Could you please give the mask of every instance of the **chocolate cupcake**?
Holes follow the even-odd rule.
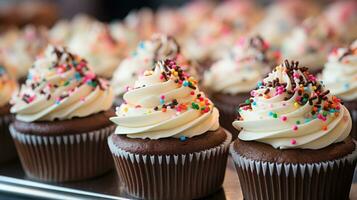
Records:
[[[128,57],[121,62],[117,69],[114,73],[112,81],[112,85],[114,86],[115,100],[115,105],[121,105],[123,102],[123,94],[134,85],[136,79],[146,71],[152,69],[156,61],[163,59],[174,59],[181,65],[183,70],[191,73],[195,73],[194,67],[190,67],[192,61],[185,59],[185,57],[180,54],[180,47],[174,37],[163,35],[154,35],[151,40],[143,41],[139,43],[135,51]]]
[[[27,176],[37,180],[53,182],[59,182],[81,180],[101,175],[113,167],[113,163],[110,157],[110,153],[106,143],[107,137],[116,129],[107,118],[114,114],[111,108],[113,101],[112,90],[106,81],[99,79],[87,65],[86,61],[76,55],[69,53],[65,48],[49,46],[46,50],[44,55],[38,58],[29,72],[28,78],[12,101],[13,105],[11,112],[16,114],[16,119],[9,127],[24,170]]]
[[[250,97],[250,91],[255,88],[259,80],[260,80],[269,72],[271,68],[270,66],[274,66],[279,58],[279,53],[270,50],[268,44],[259,36],[248,38],[241,38],[229,54],[219,61],[212,65],[211,69],[205,73],[203,83],[211,99],[220,111],[220,124],[225,128],[233,133],[236,132],[231,123],[237,117],[236,106],[237,102],[242,103]]]
[[[282,53],[286,59],[298,60],[302,66],[308,66],[310,72],[316,75],[322,71],[327,56],[332,47],[338,43],[338,39],[336,37],[333,33],[332,29],[328,26],[326,22],[317,18],[307,18],[301,25],[294,28],[291,33],[284,40],[282,46]]]
[[[330,89],[331,93],[337,96],[343,100],[346,107],[350,112],[352,116],[353,124],[357,124],[357,67],[357,40],[347,48],[342,48],[336,49],[329,54],[328,60],[323,71],[322,76],[323,83]],[[351,134],[353,138],[357,139],[357,126],[353,126]]]
[[[349,111],[341,104],[341,100],[334,96],[330,95],[328,90],[304,67],[299,67],[297,62],[287,62],[275,68],[257,89],[253,90],[250,102],[240,105],[239,111],[241,118],[232,123],[240,132],[237,140],[231,145],[230,149],[238,174],[244,198],[248,200],[253,199],[317,199],[348,199],[357,157],[356,143],[349,135],[351,131],[352,123]]]
[[[218,119],[219,113],[210,100],[198,89],[197,84],[193,77],[187,76],[177,64],[169,59],[158,63],[153,71],[146,71],[136,82],[133,88],[124,94],[125,103],[117,108],[117,116],[110,119],[118,125],[114,134],[109,137],[108,141],[116,166],[119,177],[126,192],[134,197],[142,199],[194,199],[204,197],[218,190],[223,182],[227,160],[228,148],[231,141],[231,135],[225,132],[219,125]]]
[[[10,112],[10,106],[9,102],[13,93],[17,90],[17,86],[16,82],[10,77],[6,69],[0,64],[0,163],[6,162],[16,158],[16,150],[14,145],[11,139],[11,136],[9,130],[9,124],[13,121],[13,116]]]

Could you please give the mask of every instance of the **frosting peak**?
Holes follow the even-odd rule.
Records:
[[[17,119],[27,122],[38,121],[52,121],[56,119],[63,120],[70,119],[74,117],[84,117],[96,113],[107,110],[111,107],[113,100],[112,90],[105,80],[99,79],[87,65],[87,62],[76,55],[70,53],[65,48],[49,46],[46,50],[44,55],[40,57],[35,61],[34,65],[30,68],[26,84],[22,85],[19,92],[12,100],[13,106],[10,111],[17,114]]]
[[[253,140],[269,144],[276,148],[284,149],[288,148],[321,149],[333,143],[341,142],[349,135],[352,125],[351,119],[348,110],[341,104],[341,100],[334,96],[331,96],[322,83],[309,73],[307,68],[298,66],[298,62],[291,62],[285,61],[285,63],[275,68],[263,81],[259,83],[256,89],[251,92],[252,97],[244,103],[240,105],[239,110],[241,118],[232,124],[237,128],[243,128],[238,137],[242,140],[251,141]]]
[[[136,79],[146,71],[153,68],[156,61],[163,59],[178,59],[181,57],[180,52],[180,48],[177,42],[173,37],[164,35],[154,35],[151,40],[140,42],[135,51],[128,57],[121,62],[114,74],[112,82],[112,85],[114,85],[115,94],[119,96],[125,92],[128,87],[132,87]]]
[[[127,91],[124,95],[125,102],[121,106],[117,108],[117,116],[110,119],[118,125],[115,134],[125,134],[129,137],[136,138],[145,138],[156,139],[169,137],[182,138],[191,137],[202,134],[208,131],[218,129],[219,125],[218,119],[219,115],[217,110],[209,99],[206,98],[202,92],[198,89],[196,80],[184,72],[173,60],[159,61],[153,70],[146,71],[142,77],[141,75],[135,83],[134,88]]]

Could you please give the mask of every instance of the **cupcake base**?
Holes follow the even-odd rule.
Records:
[[[11,135],[9,129],[9,124],[13,121],[13,117],[14,116],[9,113],[9,107],[11,106],[6,106],[2,108],[0,108],[0,163],[4,163],[13,160],[17,157],[15,146],[11,138]]]
[[[357,100],[355,101],[345,101],[344,104],[349,111],[351,115],[352,121],[352,125],[353,123],[352,127],[351,136],[355,139],[357,139]]]
[[[245,93],[234,95],[219,93],[214,93],[210,95],[210,98],[218,109],[219,109],[220,115],[219,120],[222,127],[223,127],[232,133],[233,140],[235,140],[236,139],[238,135],[238,131],[232,125],[233,121],[239,117],[239,114],[237,110],[238,105],[251,97],[249,93]]]
[[[209,195],[220,189],[224,178],[228,152],[228,147],[232,137],[221,129],[217,131],[211,132],[182,141],[174,138],[168,138],[156,140],[140,139],[132,139],[125,136],[111,135],[108,139],[108,143],[114,159],[119,178],[120,178],[127,193],[134,197],[142,199],[153,199],[157,200],[164,199],[192,199],[201,198]]]
[[[28,123],[15,120],[15,121],[10,127],[11,134],[15,143],[17,151],[19,155],[21,163],[27,176],[33,179],[42,181],[55,182],[76,181],[90,178],[98,176],[110,170],[113,166],[113,162],[110,156],[110,153],[106,143],[108,136],[115,130],[115,126],[109,123],[108,117],[113,115],[111,111],[83,118],[78,118],[64,121],[44,122]],[[108,122],[103,123],[103,120]]]
[[[349,199],[349,192],[351,187],[354,170],[356,165],[357,151],[356,145],[352,139],[348,138],[343,142],[318,150],[291,149],[287,150],[278,150],[268,145],[256,142],[245,142],[238,140],[230,146],[230,151],[234,161],[241,185],[244,198],[248,200],[271,199],[284,199],[319,200]]]

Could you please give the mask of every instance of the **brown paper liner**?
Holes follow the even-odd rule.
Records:
[[[131,153],[118,148],[113,142],[111,135],[108,139],[108,144],[112,153],[118,175],[127,193],[132,196],[142,199],[156,199],[154,200],[168,199],[172,200],[179,199],[194,199],[204,197],[218,190],[222,185],[224,178],[227,160],[229,143],[231,142],[231,135],[227,133],[227,140],[218,146],[204,151],[187,154],[175,155],[146,155]]]
[[[344,104],[349,111],[351,115],[352,121],[352,127],[351,136],[355,139],[357,139],[357,100],[353,101],[345,101]]]
[[[273,200],[278,199],[311,200],[340,200],[349,199],[349,195],[354,171],[356,165],[357,149],[350,154],[340,159],[324,162],[303,164],[277,163],[263,162],[246,158],[238,154],[231,144],[230,151],[233,158],[239,178],[243,195],[245,200],[262,200],[269,199]]]
[[[115,127],[114,125],[102,129],[86,133],[68,135],[52,136],[47,136],[31,135],[18,132],[10,125],[10,131],[16,146],[17,151],[19,155],[22,166],[28,177],[41,181],[56,182],[74,181],[86,179],[98,176],[110,170],[113,166],[113,162],[107,144],[107,137],[114,132]]]
[[[15,146],[11,138],[11,135],[9,129],[9,125],[13,120],[13,116],[11,115],[0,116],[0,163],[4,163],[15,159],[17,156]]]

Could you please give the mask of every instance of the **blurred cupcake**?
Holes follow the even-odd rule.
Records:
[[[292,1],[276,1],[275,3],[268,7],[265,16],[258,24],[253,31],[253,33],[262,35],[274,48],[279,48],[284,39],[296,25],[302,22],[306,18],[310,16],[316,16],[319,10],[318,6],[310,1],[290,0]]]
[[[328,90],[304,67],[299,67],[297,62],[290,63],[286,60],[285,63],[275,68],[255,91],[253,89],[250,101],[240,105],[239,110],[241,118],[232,124],[240,131],[238,138],[231,146],[230,150],[238,173],[244,198],[248,200],[265,198],[270,199],[279,199],[283,197],[287,199],[348,199],[357,157],[356,144],[349,135],[351,131],[352,123],[348,110],[340,103],[340,99],[330,95]]]
[[[176,59],[183,67],[183,71],[194,71],[193,67],[189,67],[191,63],[180,54],[180,47],[175,38],[169,36],[161,35],[154,35],[151,40],[140,42],[135,51],[128,57],[123,60],[120,64],[115,72],[112,81],[112,85],[116,87],[114,87],[114,92],[116,96],[115,104],[120,105],[123,101],[122,97],[124,93],[134,85],[135,81],[139,75],[142,75],[145,71],[153,68],[155,62],[161,59]]]
[[[139,39],[142,40],[146,40],[151,38],[151,37],[155,32],[155,16],[152,10],[147,8],[141,8],[143,9],[131,11],[124,19],[123,21],[126,27],[127,27],[131,30],[139,34]]]
[[[16,157],[16,150],[14,145],[11,139],[11,136],[9,130],[9,124],[12,122],[13,118],[12,114],[10,112],[10,106],[9,102],[13,94],[17,90],[17,86],[16,81],[12,79],[4,66],[0,64],[0,163],[8,161]]]
[[[271,70],[270,66],[274,66],[278,61],[279,57],[279,53],[271,50],[268,44],[259,36],[254,37],[246,38],[241,38],[236,44],[229,54],[222,59],[213,64],[211,68],[204,74],[204,78],[203,85],[207,90],[212,100],[220,111],[220,122],[222,126],[232,132],[236,132],[231,123],[237,116],[235,107],[238,102],[245,102],[250,96],[250,91],[255,88],[258,82]]]
[[[113,166],[109,150],[105,144],[107,137],[114,131],[114,127],[108,119],[114,114],[111,108],[113,100],[112,90],[104,80],[99,79],[87,65],[86,61],[62,48],[49,46],[43,56],[38,57],[30,71],[26,84],[22,85],[18,94],[13,97],[11,112],[16,114],[16,120],[10,125],[10,130],[23,167],[28,177],[38,180],[56,182],[82,180],[103,174]]]
[[[329,55],[328,60],[323,71],[322,76],[323,83],[330,89],[331,93],[337,96],[343,100],[345,105],[350,112],[352,116],[354,126],[352,129],[351,135],[357,140],[357,40],[347,48],[340,48],[335,50]]]
[[[125,44],[120,41],[115,40],[107,24],[97,23],[93,23],[88,32],[83,32],[80,34],[76,34],[73,36],[68,44],[69,49],[74,52],[81,56],[88,61],[89,65],[93,67],[94,72],[101,77],[108,78],[108,79],[112,77],[114,71],[119,63],[121,58],[125,56]]]
[[[13,69],[11,70],[15,72],[16,79],[23,83],[25,80],[29,69],[33,63],[37,55],[42,52],[48,43],[47,30],[46,28],[42,27],[37,28],[32,26],[27,26],[16,35],[14,40],[7,45],[1,52],[4,64],[8,67]]]
[[[136,82],[133,89],[126,92],[124,98],[126,102],[117,108],[117,116],[110,119],[118,126],[114,134],[109,137],[108,141],[116,166],[119,177],[122,182],[124,190],[135,198],[146,199],[195,199],[204,197],[218,190],[223,182],[227,160],[228,148],[231,138],[230,134],[226,133],[219,125],[218,119],[219,115],[218,111],[211,102],[197,87],[197,81],[192,77],[183,73],[181,68],[174,62],[170,60],[158,62],[154,70],[146,71]]]
[[[156,31],[163,34],[169,35],[173,35],[177,38],[181,38],[185,32],[185,23],[184,19],[180,14],[177,9],[164,8],[160,8],[156,13],[155,19],[156,21]]]
[[[294,60],[298,60],[302,66],[309,66],[309,71],[315,74],[320,73],[326,60],[326,58],[328,53],[332,47],[337,42],[335,35],[332,30],[328,25],[316,19],[310,18],[305,20],[303,24],[293,29],[290,35],[285,38],[282,44],[282,52],[285,58]]]
[[[339,37],[347,43],[351,42],[356,39],[357,33],[357,2],[353,0],[345,0],[343,1],[336,1],[328,6],[326,10],[324,11],[323,16]]]

